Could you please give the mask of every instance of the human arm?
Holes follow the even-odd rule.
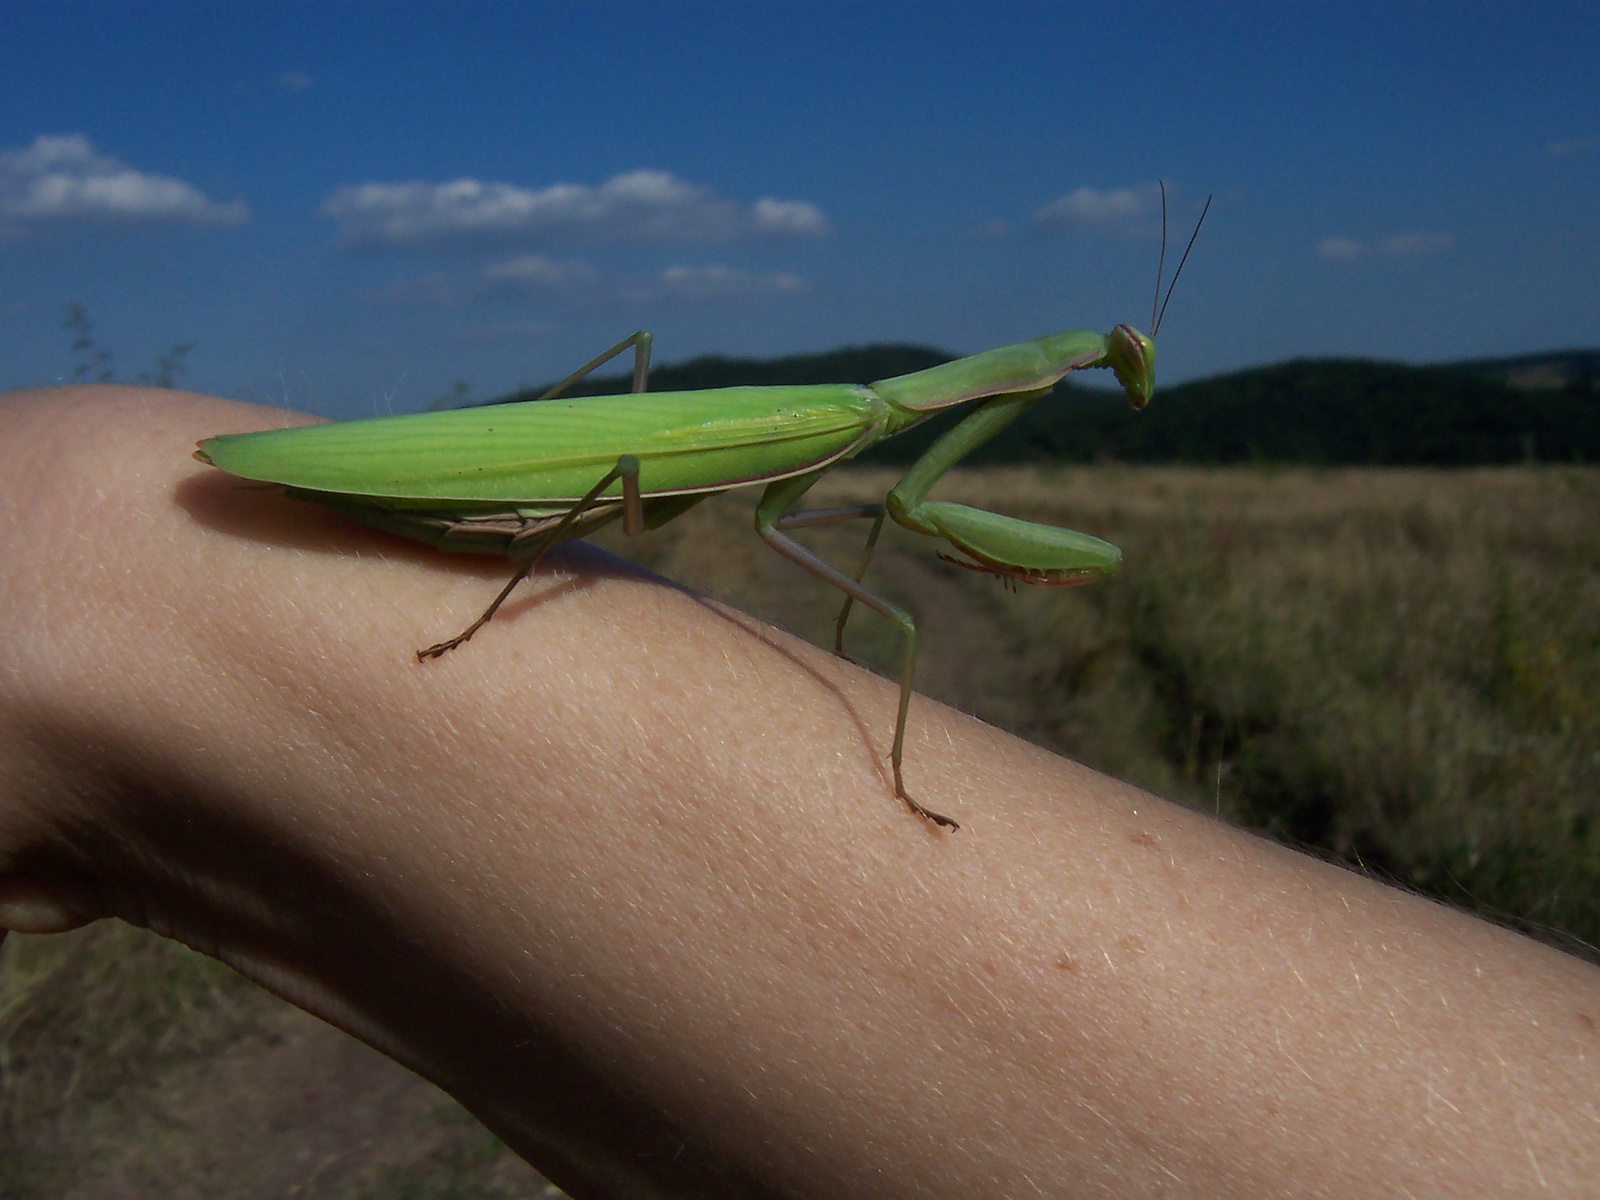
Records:
[[[1579,1194],[1600,1168],[1600,972],[1520,938],[1222,827],[919,699],[908,749],[908,783],[922,801],[964,823],[956,834],[931,831],[894,800],[884,759],[895,688],[820,651],[580,549],[465,649],[424,666],[411,653],[478,610],[505,563],[439,555],[229,479],[187,458],[198,437],[272,423],[260,409],[171,392],[99,387],[0,398],[0,909],[22,928],[113,915],[183,938],[396,1056],[448,1089],[574,1195],[1008,1195],[1028,1192],[1254,1194]]]

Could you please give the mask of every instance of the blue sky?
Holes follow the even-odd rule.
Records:
[[[0,3],[0,388],[70,381],[74,364],[60,319],[69,302],[85,305],[120,378],[133,378],[174,342],[194,342],[183,383],[200,390],[347,417],[422,408],[464,382],[471,400],[560,375],[637,327],[653,329],[660,362],[710,352],[765,356],[893,339],[970,352],[1066,328],[1147,325],[1159,243],[1158,178],[1168,184],[1176,236],[1185,237],[1208,191],[1217,197],[1160,336],[1160,379],[1169,382],[1299,355],[1355,355],[1423,362],[1600,344],[1600,13],[1596,5],[767,4],[763,5]]]

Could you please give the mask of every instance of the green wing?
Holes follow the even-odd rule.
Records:
[[[797,387],[752,387],[540,401],[214,437],[200,443],[199,456],[231,474],[249,479],[376,500],[526,502],[580,499],[626,453],[641,459],[641,491],[648,496],[707,492],[801,474],[841,460],[872,441],[887,418],[887,404],[870,390],[852,384]]]

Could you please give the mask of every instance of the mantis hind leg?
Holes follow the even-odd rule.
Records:
[[[623,483],[624,505],[623,519],[624,531],[630,536],[636,536],[644,530],[643,506],[639,480],[639,461],[634,455],[622,455],[615,468],[597,483],[586,496],[576,503],[553,529],[534,540],[525,554],[525,560],[483,613],[457,636],[417,651],[419,661],[437,658],[466,642],[491,619],[518,585],[536,566],[550,548],[569,537],[573,525],[583,513],[593,507],[602,492],[620,477]],[[598,368],[631,347],[635,351],[631,392],[640,393],[646,391],[653,335],[640,329],[596,357],[539,396],[538,400],[552,399],[562,394]]]
[[[558,397],[598,368],[630,347],[634,348],[634,367],[631,390],[634,394],[646,391],[653,334],[644,330],[639,330],[604,352],[540,395],[535,399],[542,400]]]
[[[525,560],[482,614],[458,635],[416,652],[419,662],[436,658],[465,643],[492,618],[521,581],[534,569],[551,547],[567,539],[576,521],[597,502],[603,492],[620,478],[623,488],[624,528],[632,536],[643,529],[642,500],[639,483],[640,462],[634,455],[623,455],[612,469],[548,531],[538,536],[526,552]]]
[[[853,577],[857,584],[861,582],[868,567],[883,526],[887,510],[883,504],[864,504],[825,509],[807,510],[786,514],[774,522],[774,528],[781,531],[789,529],[811,527],[855,519],[873,519],[873,525],[864,546],[862,557]],[[836,622],[835,655],[846,658],[842,642],[844,632],[855,598],[848,591]]]
[[[867,588],[782,532],[780,528],[791,528],[873,515],[881,526],[882,516],[881,506],[859,506],[866,509],[879,508],[877,514],[849,509],[821,510],[791,514],[792,520],[784,516],[784,509],[816,480],[814,475],[770,485],[756,513],[756,531],[772,550],[845,594],[847,606],[840,619],[840,628],[848,611],[848,601],[859,601],[897,625],[905,639],[901,676],[901,689],[891,759],[896,794],[915,814],[936,825],[958,830],[958,823],[923,806],[908,793],[903,782],[903,753],[914,675],[916,630],[912,616]],[[878,531],[876,526],[867,551],[868,556]],[[824,514],[814,521],[806,518]]]

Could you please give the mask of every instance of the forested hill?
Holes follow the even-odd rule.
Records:
[[[967,460],[971,463],[1085,461],[1457,466],[1525,462],[1600,462],[1600,381],[1595,373],[1598,351],[1562,351],[1544,355],[1426,367],[1357,360],[1298,360],[1160,388],[1146,411],[1133,413],[1118,393],[1064,384],[1021,420]],[[922,346],[849,347],[832,353],[763,360],[705,357],[651,371],[650,391],[664,391],[752,384],[865,382],[931,366],[950,357]],[[905,462],[917,456],[951,421],[946,414],[863,455],[864,461]],[[625,377],[594,380],[588,395],[627,390]],[[504,400],[530,399],[542,389],[527,389]]]
[[[1298,360],[1159,389],[1147,410],[1133,414],[1118,395],[1078,388],[1049,398],[992,445],[993,461],[1094,460],[1212,463],[1267,462],[1336,465],[1474,465],[1529,461],[1600,461],[1600,395],[1591,389],[1520,391],[1494,378],[1445,367],[1420,367],[1352,360]]]
[[[1454,364],[1458,369],[1497,378],[1520,390],[1542,390],[1570,388],[1595,390],[1600,387],[1600,350],[1568,349],[1512,357],[1468,360]]]

